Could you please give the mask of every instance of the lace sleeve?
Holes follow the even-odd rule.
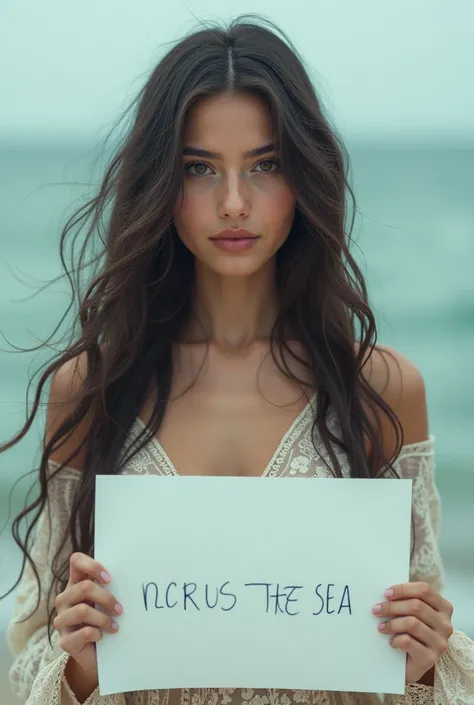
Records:
[[[38,586],[32,567],[27,562],[17,591],[13,616],[8,626],[7,635],[8,646],[14,658],[9,674],[10,685],[15,694],[29,705],[80,705],[64,679],[64,671],[69,655],[60,648],[57,631],[52,632],[52,647],[49,642],[47,631],[48,612],[54,604],[54,594],[47,601],[52,578],[50,567],[68,521],[75,489],[81,472],[73,468],[64,468],[49,483],[49,500],[38,520],[34,545],[30,552],[37,568],[41,583],[41,598],[37,610]],[[87,705],[125,705],[124,695],[100,696],[97,688],[87,700]],[[54,461],[49,461],[48,471],[56,470],[58,466]],[[66,545],[63,552],[70,552],[70,546]]]
[[[413,479],[413,492],[412,505],[414,540],[413,552],[410,567],[410,581],[422,581],[428,583],[441,593],[445,583],[445,575],[438,544],[438,535],[440,519],[440,498],[435,481],[435,472],[434,437],[430,436],[427,440],[419,443],[404,446],[394,464],[401,478]],[[385,701],[387,705],[474,705],[474,642],[463,632],[455,630],[449,641],[447,650],[436,663],[434,687],[417,684],[407,684],[404,696],[386,696]]]

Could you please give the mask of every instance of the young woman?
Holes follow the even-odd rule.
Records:
[[[107,696],[99,695],[95,645],[104,631],[115,633],[124,609],[107,588],[107,567],[93,559],[94,478],[99,473],[321,477],[379,477],[390,473],[413,480],[413,545],[409,583],[387,587],[386,600],[373,608],[394,648],[406,652],[406,696],[386,696],[386,703],[474,703],[474,643],[451,626],[452,605],[441,596],[442,568],[436,538],[440,497],[434,484],[433,438],[429,435],[423,380],[417,368],[395,350],[376,345],[376,329],[363,278],[349,250],[352,223],[346,224],[348,194],[354,198],[346,178],[347,154],[325,117],[302,63],[289,41],[270,26],[241,17],[227,29],[209,28],[187,36],[160,61],[140,94],[132,128],[109,167],[98,195],[65,226],[60,243],[75,224],[93,216],[82,254],[108,211],[102,265],[80,303],[81,335],[46,371],[39,383],[31,419],[3,451],[22,438],[31,424],[46,380],[52,377],[40,471],[41,495],[16,518],[13,529],[25,558],[8,640],[15,659],[10,674],[13,689],[31,705],[85,703],[92,705],[228,705],[352,704],[380,702],[376,694],[294,691],[213,690],[147,691]],[[24,539],[19,536],[19,521],[31,511],[34,521]],[[36,524],[34,544],[29,534]]]

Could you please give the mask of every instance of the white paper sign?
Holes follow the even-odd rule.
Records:
[[[95,556],[113,576],[109,588],[124,607],[118,634],[108,634],[97,644],[100,695],[129,691],[180,688],[264,688],[351,691],[402,694],[405,689],[405,653],[391,648],[387,636],[377,631],[379,620],[370,611],[389,586],[409,581],[412,480],[386,479],[186,477],[120,475],[96,477]]]

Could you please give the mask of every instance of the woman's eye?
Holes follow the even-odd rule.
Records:
[[[209,167],[205,163],[201,162],[192,162],[185,165],[186,172],[192,176],[202,176],[206,175],[206,171]],[[196,171],[194,172],[190,170],[194,168]]]
[[[277,170],[279,165],[279,161],[275,158],[271,158],[260,161],[255,167],[265,167],[261,171],[261,173],[272,173]]]

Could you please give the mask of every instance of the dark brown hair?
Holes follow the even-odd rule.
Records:
[[[362,375],[363,362],[376,344],[376,323],[369,304],[364,278],[350,251],[356,200],[348,182],[349,158],[341,140],[331,126],[297,51],[285,34],[267,20],[245,15],[222,27],[217,24],[194,32],[175,44],[158,63],[131,106],[134,110],[132,124],[109,163],[97,194],[70,217],[61,233],[60,258],[72,287],[72,306],[77,293],[79,306],[76,322],[81,327],[75,340],[50,363],[39,381],[32,410],[20,432],[0,449],[3,453],[24,438],[33,421],[46,383],[63,364],[80,356],[87,359],[85,378],[74,408],[43,449],[39,470],[40,495],[14,518],[12,533],[23,554],[22,574],[27,559],[39,577],[30,555],[31,533],[48,499],[48,482],[85,447],[85,462],[73,502],[68,531],[52,565],[55,593],[64,589],[68,578],[68,560],[60,564],[59,557],[69,535],[73,550],[92,554],[95,474],[114,474],[155,435],[165,414],[173,376],[172,349],[190,313],[193,293],[193,257],[176,234],[172,213],[182,191],[184,173],[181,138],[183,123],[189,109],[200,97],[247,90],[261,97],[269,107],[273,119],[281,168],[297,199],[295,218],[288,239],[276,255],[280,306],[271,337],[272,354],[284,373],[294,378],[287,360],[296,354],[287,341],[297,341],[305,352],[303,361],[318,384],[317,413],[312,431],[318,430],[330,456],[335,477],[342,474],[332,443],[348,453],[352,477],[375,477],[384,468],[396,473],[390,458],[384,458],[380,420],[366,409],[384,413],[396,430],[397,456],[404,437],[398,418]],[[151,380],[156,384],[157,400],[149,425],[140,435],[134,451],[119,463],[126,436],[145,399]],[[94,420],[83,444],[53,473],[47,471],[51,451],[61,445],[86,416]],[[64,259],[65,240],[74,228],[89,223],[79,257],[68,271]],[[100,249],[91,262],[96,268],[81,296],[81,276],[88,246]],[[337,415],[342,435],[336,437],[326,426],[330,404]],[[22,539],[19,524],[31,513],[27,532]],[[369,461],[363,439],[368,439],[373,450]]]

